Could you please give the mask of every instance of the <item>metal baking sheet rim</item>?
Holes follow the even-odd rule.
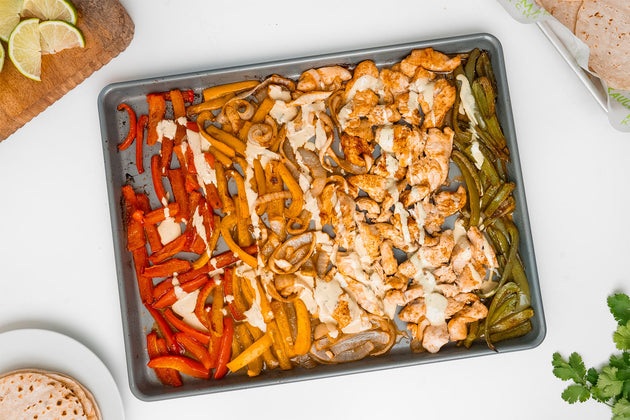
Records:
[[[523,182],[501,43],[492,34],[481,33],[342,52],[199,72],[116,83],[106,86],[99,95],[98,103],[116,266],[129,383],[132,393],[141,400],[152,401],[278,384],[429,363],[531,349],[542,343],[546,334],[546,326]],[[415,48],[424,48],[430,46],[448,53],[468,51],[476,47],[489,51],[499,90],[497,105],[500,122],[504,130],[512,158],[508,171],[516,185],[515,196],[518,205],[513,217],[521,233],[520,249],[530,284],[532,303],[535,313],[532,319],[533,330],[528,335],[497,344],[498,353],[477,342],[468,350],[449,345],[436,354],[414,354],[409,351],[408,342],[398,343],[388,355],[367,358],[353,363],[337,365],[320,365],[313,369],[295,368],[289,371],[273,370],[254,378],[237,375],[230,376],[218,381],[203,381],[186,378],[184,386],[177,388],[168,388],[159,383],[147,365],[148,359],[145,340],[147,326],[131,320],[147,316],[138,295],[134,272],[125,244],[125,231],[122,223],[121,188],[125,181],[125,174],[115,170],[122,166],[116,145],[125,128],[121,128],[121,113],[117,113],[116,106],[136,90],[139,96],[154,91],[166,91],[172,88],[193,89],[198,93],[208,85],[207,77],[233,75],[232,80],[242,80],[238,74],[259,71],[258,77],[264,77],[274,72],[285,75],[291,72],[278,69],[289,66],[299,73],[309,68],[332,64],[355,64],[367,58],[387,66],[386,57],[398,52],[396,60],[400,60]]]

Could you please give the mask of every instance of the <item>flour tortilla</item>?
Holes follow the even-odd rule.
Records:
[[[575,28],[577,19],[578,12],[584,0],[537,0],[537,3],[546,10],[560,22],[565,26],[571,30],[571,32],[575,32]]]
[[[100,414],[91,393],[74,380],[64,375],[38,370],[21,370],[8,373],[0,377],[0,419],[7,420],[43,420],[50,419],[77,420],[81,419],[94,420],[100,419]]]
[[[588,45],[590,50],[589,67],[599,76],[604,79],[609,87],[624,90],[630,90],[630,0],[584,0],[578,12],[575,34]]]

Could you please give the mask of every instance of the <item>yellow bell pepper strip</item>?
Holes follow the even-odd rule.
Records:
[[[199,133],[210,143],[211,147],[215,148],[222,153],[230,158],[234,158],[236,156],[236,152],[233,148],[226,144],[216,139],[207,132],[203,125],[204,125],[203,120],[197,119],[198,129],[199,127]],[[213,127],[212,125],[209,127]]]
[[[230,93],[225,95],[208,100],[198,104],[188,106],[186,110],[188,116],[192,116],[207,111],[209,112],[217,110],[223,107],[223,105],[231,99],[235,97],[235,93]]]
[[[289,218],[298,217],[304,206],[303,193],[299,184],[293,177],[287,168],[282,162],[278,162],[276,167],[278,175],[280,176],[290,192],[292,196],[292,200],[289,208],[284,211],[285,217]]]
[[[220,162],[225,166],[227,167],[231,166],[232,162],[232,159],[224,153],[219,150],[215,147],[211,145],[208,149],[209,153],[213,155],[215,159],[215,163],[217,160]]]
[[[216,286],[212,291],[213,297],[212,305],[210,313],[211,332],[218,336],[222,336],[224,332],[223,330],[224,326],[224,322],[223,309],[224,305],[223,298],[223,287],[222,283]]]
[[[162,309],[172,305],[177,301],[177,296],[174,285],[173,287],[168,289],[152,306],[157,309]],[[209,280],[207,275],[203,274],[194,279],[184,283],[182,283],[178,286],[186,293],[190,293],[198,289],[206,284]]]
[[[206,129],[207,134],[222,143],[228,146],[241,156],[245,156],[246,144],[242,141],[228,132],[224,131],[213,125],[209,125]],[[216,147],[216,143],[212,145]]]
[[[177,316],[170,308],[166,308],[163,314],[167,321],[174,327],[178,330],[197,340],[200,343],[206,346],[210,343],[210,334],[196,329],[191,326]]]
[[[174,335],[175,339],[185,350],[191,354],[207,369],[211,369],[211,359],[209,354],[206,348],[200,342],[193,338],[182,332],[179,332]]]
[[[270,333],[266,333],[260,338],[246,347],[242,353],[227,364],[228,369],[233,372],[235,372],[247,365],[250,364],[261,357],[263,353],[271,347],[272,341]],[[239,337],[250,337],[246,327],[242,324],[236,326],[236,330]],[[248,371],[248,376],[255,376],[261,372],[250,368]]]
[[[236,82],[215,86],[210,87],[203,90],[203,97],[206,102],[211,100],[217,98],[230,94],[234,94],[243,91],[257,87],[261,83],[258,81],[250,80],[246,81]]]
[[[279,331],[278,327],[275,320],[271,320],[273,321],[267,323],[267,329],[272,339],[272,347],[276,354],[281,370],[288,370],[292,369],[292,365],[287,355],[283,341],[282,336]]]
[[[150,362],[146,365],[151,368],[169,368],[174,369],[186,375],[202,379],[209,379],[210,374],[210,370],[205,368],[201,363],[184,356],[161,356],[148,361]]]
[[[154,370],[158,379],[165,385],[177,387],[183,384],[178,371],[164,368],[155,368]],[[158,343],[158,338],[156,333],[153,331],[147,335],[147,350],[150,360],[161,356],[169,355],[165,346],[164,352],[162,352]]]
[[[234,226],[236,226],[237,221],[235,215],[231,214],[222,219],[220,226],[221,234],[228,247],[231,250],[239,256],[241,260],[250,266],[254,268],[258,266],[257,258],[245,252],[242,248],[238,246],[234,240],[231,235],[231,231]]]
[[[296,299],[294,302],[297,321],[297,331],[294,349],[296,355],[304,355],[310,350],[312,333],[311,332],[311,328],[310,315],[306,306],[301,299]]]
[[[231,348],[234,332],[233,321],[229,316],[224,318],[223,334],[221,338],[221,342],[218,361],[217,366],[214,372],[214,378],[219,379],[225,376],[228,371],[227,364],[230,360],[231,352]]]
[[[122,103],[116,108],[120,111],[124,110],[127,112],[129,120],[129,129],[125,139],[122,143],[118,145],[118,149],[122,151],[127,149],[133,142],[137,135],[136,124],[137,124],[136,115],[132,108],[126,104]]]
[[[290,328],[289,321],[282,302],[276,301],[275,300],[271,302],[271,306],[278,328],[279,333],[284,346],[287,357],[291,358],[295,356],[295,350],[294,350],[292,333]]]
[[[215,168],[216,173],[217,187],[218,194],[223,205],[223,213],[228,214],[232,213],[235,209],[233,201],[229,194],[228,186],[224,166],[218,161]]]
[[[254,159],[253,166],[254,176],[256,192],[257,192],[259,198],[266,194],[266,183],[264,171],[261,164],[260,159]],[[264,213],[266,208],[266,204],[255,205],[257,203],[247,203],[251,206],[254,206],[254,211],[260,216]]]
[[[245,324],[242,323],[235,326],[233,345],[233,350],[235,342],[238,346],[238,354],[233,351],[232,360],[236,359],[241,356],[241,347],[245,352],[254,343]],[[257,376],[261,372],[263,367],[262,358],[259,357],[252,360],[248,363],[248,376]]]
[[[147,97],[147,101],[149,105],[148,127],[147,138],[147,145],[152,146],[158,142],[157,124],[165,117],[166,106],[164,97],[159,94],[149,94]]]
[[[136,165],[139,174],[144,174],[143,155],[143,151],[144,131],[147,125],[148,117],[145,113],[138,118],[136,126]]]

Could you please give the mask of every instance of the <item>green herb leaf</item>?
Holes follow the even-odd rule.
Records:
[[[630,319],[630,298],[625,294],[616,294],[607,298],[608,305],[613,316],[619,325],[626,325]]]
[[[584,377],[586,374],[586,370],[584,364],[580,355],[574,352],[570,356],[568,362],[564,360],[560,354],[556,352],[553,354],[552,365],[554,367],[553,372],[556,377],[563,380],[572,380],[577,383],[584,383]]]
[[[607,366],[603,367],[598,379],[597,386],[598,393],[604,398],[612,398],[617,397],[621,393],[623,385],[623,381],[618,380],[616,376],[618,369],[614,367]]]
[[[614,420],[623,420],[630,419],[630,402],[626,399],[621,399],[615,403],[612,408],[613,417],[611,418]]]
[[[591,394],[589,389],[582,385],[576,384],[568,386],[562,394],[562,399],[571,404],[572,404],[578,401],[583,402],[589,399]]]
[[[595,385],[596,385],[598,378],[599,374],[597,370],[593,368],[589,368],[587,372],[586,379],[590,384]]]
[[[623,369],[629,367],[630,367],[630,353],[624,352],[619,356],[615,355],[611,355],[609,361],[609,365],[615,367],[619,369]]]
[[[630,321],[628,324],[619,326],[616,331],[613,335],[613,340],[615,343],[617,348],[621,350],[630,350]]]

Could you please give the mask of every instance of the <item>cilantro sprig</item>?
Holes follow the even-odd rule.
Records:
[[[612,408],[612,420],[630,420],[630,298],[625,294],[616,294],[608,297],[607,302],[611,312],[618,325],[613,335],[613,340],[617,348],[623,352],[619,355],[611,355],[608,365],[598,370],[592,367],[587,370],[581,356],[574,351],[566,361],[558,352],[554,353],[552,358],[553,374],[561,380],[574,382],[562,392],[562,398],[569,403],[582,402],[592,399],[607,405]]]

